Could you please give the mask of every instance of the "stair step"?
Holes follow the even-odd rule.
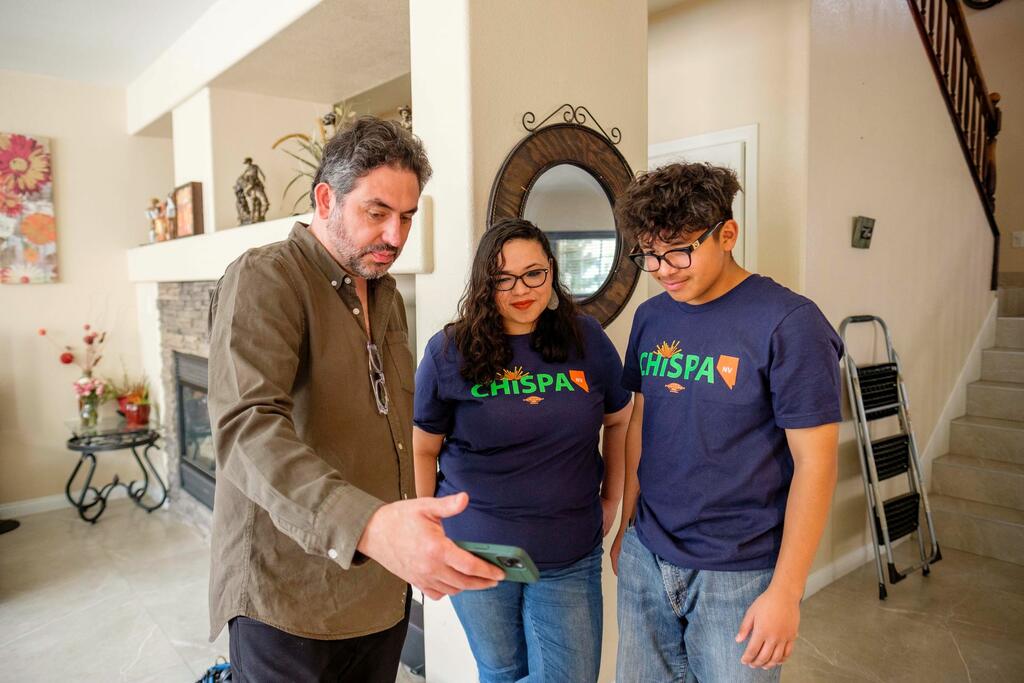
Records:
[[[950,497],[934,493],[929,500],[940,545],[1017,564],[1024,565],[1024,512],[1008,508]]]
[[[1019,316],[1024,315],[1024,288],[1020,287],[1001,287],[998,292],[998,315],[1003,316]]]
[[[932,490],[940,494],[1024,511],[1024,464],[979,458],[974,456],[948,454],[938,458],[933,462],[932,477]]]
[[[963,416],[953,420],[951,424],[950,441],[950,451],[956,454],[973,456],[1024,464],[1024,422],[972,416]]]
[[[967,388],[967,411],[969,415],[1007,420],[1024,421],[1024,384],[1012,382],[984,381],[970,383]]]
[[[1024,349],[1024,316],[1002,316],[997,319],[996,330],[996,346],[1005,348]]]
[[[991,381],[1012,382],[1024,383],[1024,349],[1014,349],[999,347],[982,350],[982,379]]]

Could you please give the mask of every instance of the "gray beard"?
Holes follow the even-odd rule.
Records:
[[[388,245],[373,245],[359,249],[352,243],[342,222],[340,215],[332,215],[328,226],[328,230],[333,248],[341,266],[350,273],[369,280],[378,279],[386,275],[392,264],[365,264],[362,259],[367,255],[377,252],[394,253],[396,258],[401,251]]]

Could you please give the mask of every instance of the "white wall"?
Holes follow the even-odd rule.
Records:
[[[98,372],[119,377],[121,359],[130,373],[142,370],[136,323],[135,293],[123,268],[125,250],[147,240],[148,226],[144,213],[150,197],[159,196],[173,186],[171,141],[166,139],[129,137],[125,132],[124,91],[7,71],[0,71],[0,130],[51,137],[60,283],[50,285],[0,286],[0,504],[61,493],[76,457],[63,446],[69,434],[62,421],[76,418],[77,404],[70,385],[79,375],[74,367],[59,364],[56,351],[35,333],[40,326],[78,342],[84,322],[108,331],[105,357]],[[103,455],[95,477],[102,484],[111,478],[113,465],[127,478],[134,476],[130,456]]]
[[[801,256],[806,217],[809,0],[691,0],[651,17],[649,36],[649,139],[652,144],[753,124],[759,125],[758,271],[795,290],[802,286]]]
[[[760,126],[758,270],[816,300],[834,326],[853,313],[875,313],[891,324],[906,367],[919,447],[930,443],[929,455],[943,454],[940,421],[991,306],[987,274],[992,245],[983,214],[937,86],[905,3],[877,0],[852,3],[829,0],[693,0],[652,17],[649,36],[650,139],[655,143],[746,124]],[[850,422],[841,431],[840,479],[830,521],[815,562],[811,585],[817,588],[866,560],[867,535],[864,496]],[[850,248],[852,221],[857,214],[878,218],[873,246],[867,252]],[[854,338],[853,351],[862,355],[871,339]]]
[[[922,44],[905,3],[886,0],[862,0],[856,3],[813,0],[811,15],[808,189],[805,293],[816,301],[834,325],[850,314],[871,313],[887,320],[902,358],[919,447],[927,445],[992,305],[993,295],[988,290],[992,242],[985,218]],[[852,429],[845,423],[842,438],[840,476],[830,522],[817,558],[816,569],[857,555],[869,540],[862,483]],[[876,218],[873,242],[867,251],[850,247],[853,218],[859,214]],[[850,349],[860,364],[872,360],[873,337],[857,335]]]

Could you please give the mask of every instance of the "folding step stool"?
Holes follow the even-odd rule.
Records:
[[[846,349],[845,360],[850,404],[853,411],[862,472],[868,506],[878,580],[880,601],[886,599],[887,594],[881,556],[881,545],[886,551],[889,584],[895,584],[920,568],[924,577],[930,573],[930,565],[942,559],[926,491],[923,486],[918,451],[909,415],[909,405],[898,356],[894,349],[888,327],[881,318],[870,315],[858,315],[845,318],[838,329]],[[848,324],[877,323],[884,333],[888,362],[871,365],[856,365],[849,351],[845,333]],[[916,532],[921,562],[897,571],[891,546],[896,540]],[[893,416],[898,418],[901,433],[872,441],[869,429],[869,422]],[[881,500],[880,482],[906,473],[909,491],[886,500]],[[920,526],[922,506],[929,539],[929,547],[927,551]]]

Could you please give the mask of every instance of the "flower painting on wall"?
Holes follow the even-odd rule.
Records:
[[[18,134],[0,132],[0,284],[27,284],[57,282],[56,224],[54,216],[50,146],[49,139]]]

